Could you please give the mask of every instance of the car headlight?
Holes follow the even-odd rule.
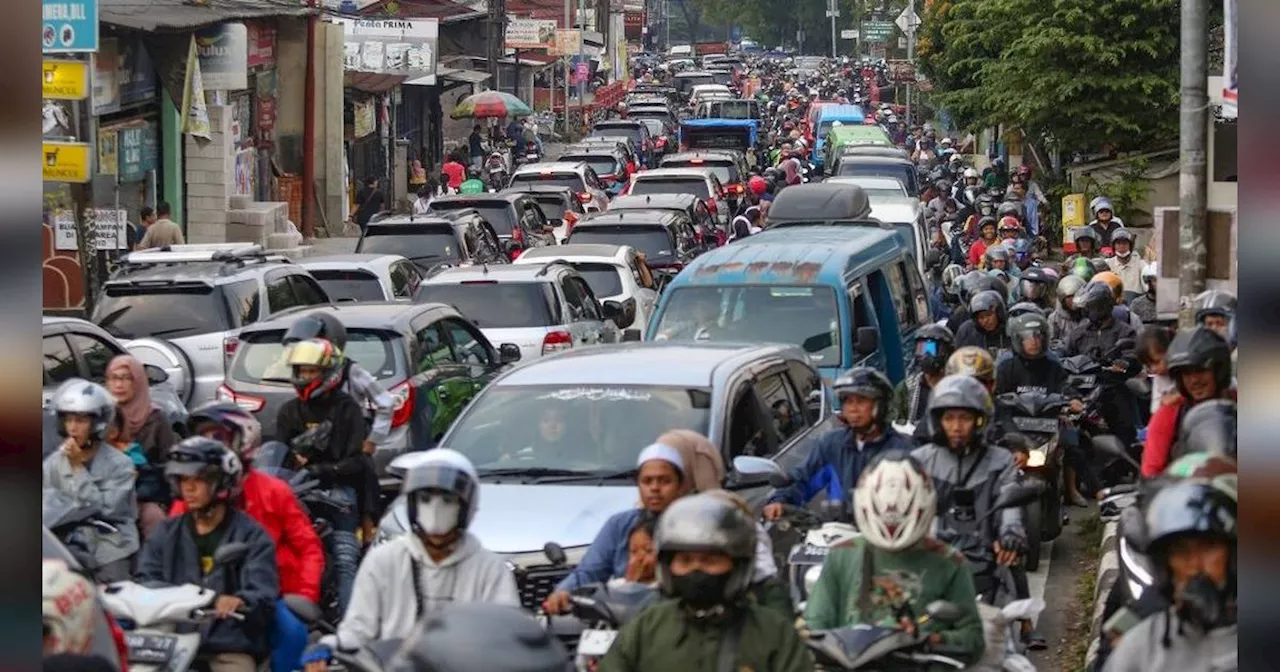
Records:
[[[810,595],[820,577],[822,569],[822,565],[813,565],[805,571],[804,578],[805,595]]]
[[[1047,451],[1040,449],[1032,449],[1029,454],[1026,466],[1030,468],[1034,468],[1043,467],[1047,461]]]

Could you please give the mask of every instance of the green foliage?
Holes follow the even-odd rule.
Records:
[[[1098,196],[1106,196],[1112,203],[1113,213],[1127,223],[1134,223],[1140,215],[1149,218],[1152,213],[1139,207],[1139,204],[1145,202],[1153,188],[1147,176],[1150,162],[1146,159],[1135,159],[1124,167],[1118,174],[1109,175],[1100,181],[1092,175],[1086,175],[1081,184],[1075,186],[1074,193],[1084,193],[1087,202]]]

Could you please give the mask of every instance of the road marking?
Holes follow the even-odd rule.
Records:
[[[1042,543],[1039,567],[1037,571],[1028,573],[1027,578],[1030,597],[1044,599],[1045,591],[1050,569],[1054,540]],[[1039,614],[1033,621],[1033,627],[1038,625]]]

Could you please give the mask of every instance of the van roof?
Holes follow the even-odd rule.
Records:
[[[682,271],[672,283],[673,287],[689,285],[778,284],[812,284],[821,279],[827,282],[842,282],[847,273],[855,273],[883,258],[910,251],[896,231],[875,226],[847,226],[841,227],[803,226],[766,230],[742,240],[710,251],[699,256]]]
[[[837,104],[827,104],[822,106],[818,113],[817,119],[821,121],[829,118],[842,120],[855,120],[859,122],[863,121],[865,117],[862,109],[859,105]]]

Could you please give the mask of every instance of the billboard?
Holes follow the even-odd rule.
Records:
[[[336,18],[344,27],[344,69],[350,71],[405,75],[411,77],[434,76],[436,72],[439,19],[429,18],[401,19],[352,19]]]
[[[555,20],[542,20],[509,18],[506,28],[504,42],[504,47],[508,49],[554,49],[556,40],[557,24]]]

